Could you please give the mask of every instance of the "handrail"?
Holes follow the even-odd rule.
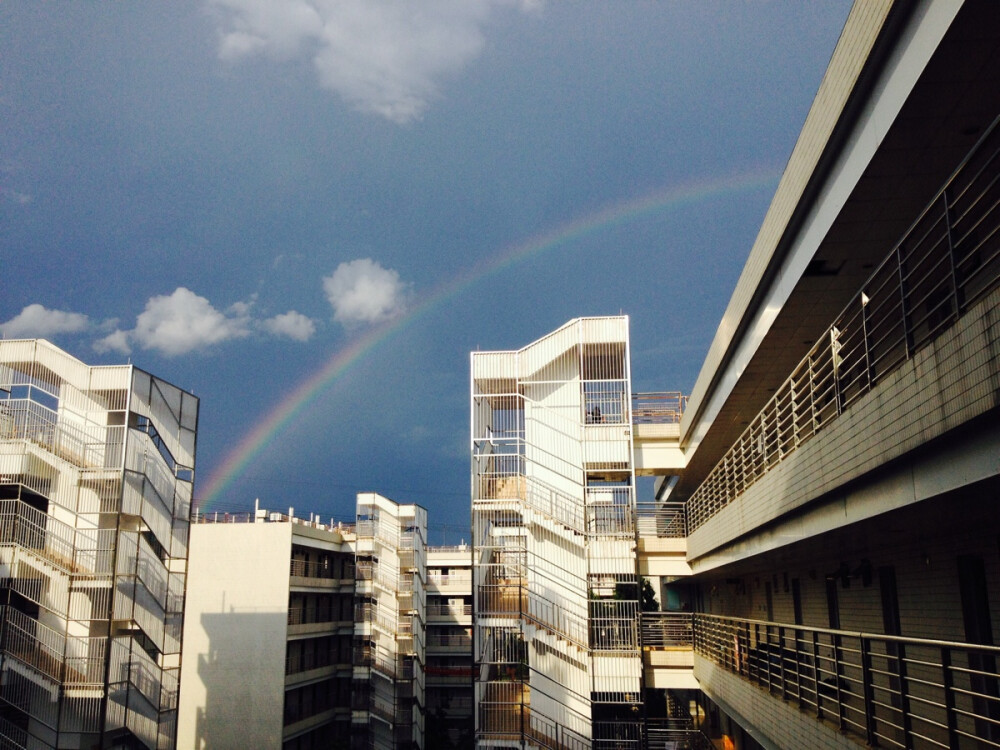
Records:
[[[946,748],[957,747],[963,738],[978,739],[982,747],[1000,748],[1000,729],[997,667],[1000,647],[833,629],[698,613],[694,618],[694,652],[737,676],[814,713],[817,718],[833,720],[840,728],[873,746],[899,748],[922,746]]]
[[[5,419],[0,423],[4,428],[0,437],[7,439],[23,439],[38,445],[81,469],[93,469],[114,468],[120,463],[125,431],[125,426],[92,425],[91,433],[77,425],[59,419],[57,413],[29,398],[4,399]]]
[[[678,391],[668,392],[648,392],[632,394],[632,424],[678,424],[681,420],[689,397]]]
[[[116,531],[112,529],[77,529],[18,499],[0,500],[0,544],[12,543],[42,558],[50,564],[68,573],[85,573],[94,575],[111,574],[111,552],[114,548]]]
[[[689,612],[641,612],[640,642],[643,648],[654,648],[693,647],[693,614]]]
[[[1000,176],[1000,118],[996,120],[849,302],[688,500],[691,532],[745,492],[778,463],[837,419],[842,413],[956,321],[1000,282],[1000,202],[994,196]]]

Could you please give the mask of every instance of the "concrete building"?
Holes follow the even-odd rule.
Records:
[[[658,579],[660,612],[642,612],[640,620],[641,674],[645,717],[638,735],[626,720],[610,742],[594,708],[603,694],[588,692],[579,664],[602,635],[591,619],[575,645],[569,633],[590,593],[578,585],[591,527],[574,528],[574,515],[590,521],[591,498],[577,491],[571,508],[538,499],[532,474],[571,465],[587,477],[588,457],[589,382],[583,367],[591,320],[576,321],[516,353],[473,354],[473,507],[476,577],[477,740],[480,747],[668,747],[680,741],[738,748],[1000,748],[1000,540],[1000,196],[1000,5],[985,0],[917,2],[863,1],[854,7],[689,400],[677,399],[680,419],[657,417],[651,396],[634,396],[624,425],[631,426],[632,474],[660,476],[656,499],[636,503],[637,574]],[[564,662],[554,667],[541,643],[558,637]],[[545,543],[552,554],[532,572],[531,550]],[[554,431],[546,400],[568,406]],[[558,585],[548,579],[554,564],[561,568]],[[541,677],[559,672],[558,688]]]
[[[434,729],[426,733],[425,750],[458,750],[472,746],[473,733],[472,646],[472,597],[471,548],[468,544],[427,547],[426,598],[426,663],[425,668],[426,724]]]
[[[351,747],[360,750],[367,748],[382,750],[422,748],[424,738],[426,610],[426,510],[415,504],[402,505],[374,493],[358,494],[357,511],[355,618],[355,648]]]
[[[199,515],[192,526],[178,746],[183,748],[268,747],[302,750],[355,747],[400,750],[425,747],[425,674],[427,630],[433,635],[436,660],[451,634],[443,638],[439,621],[428,629],[426,511],[416,504],[400,504],[372,492],[357,496],[357,515],[354,524],[324,523],[314,515],[307,519],[255,507],[252,513]],[[446,706],[449,725],[456,725],[463,702],[457,699],[454,708]],[[449,551],[440,559],[459,570],[462,556]],[[438,592],[441,581],[436,567],[433,588]],[[468,598],[471,582],[457,588]],[[470,558],[466,547],[464,567],[467,575]],[[436,696],[448,705],[451,695]]]
[[[191,489],[194,477],[198,398],[133,366],[90,367],[43,340],[0,341],[0,629],[0,737],[8,748],[175,747],[176,721]]]
[[[192,525],[185,639],[177,746],[192,749],[245,746],[311,750],[349,744],[354,628],[354,528],[295,518],[294,513],[273,512],[257,508],[251,513],[201,516]]]
[[[577,319],[518,352],[477,352],[472,355],[473,556],[477,739],[478,743],[590,746],[593,741],[639,738],[641,717],[641,663],[638,638],[639,600],[627,318]]]

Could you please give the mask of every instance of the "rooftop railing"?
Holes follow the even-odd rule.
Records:
[[[329,523],[323,523],[317,515],[307,519],[297,517],[290,513],[260,509],[256,511],[207,511],[197,506],[193,506],[190,519],[191,523],[205,524],[228,523],[291,523],[348,534],[354,533],[356,528],[354,524],[330,519]]]
[[[689,499],[689,527],[692,532],[753,485],[780,461],[829,425],[840,414],[951,325],[1000,282],[1000,130],[997,120],[848,304]]]
[[[694,617],[695,652],[733,674],[834,724],[872,747],[897,748],[1000,748],[1000,693],[997,672],[1000,647],[807,627],[796,625],[700,614]]]

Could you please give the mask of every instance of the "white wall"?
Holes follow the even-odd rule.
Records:
[[[281,747],[292,525],[287,523],[198,524],[191,527],[189,569],[184,632],[177,747],[198,750],[244,747],[248,748]]]

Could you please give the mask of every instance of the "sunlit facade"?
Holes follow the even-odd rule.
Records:
[[[178,727],[178,748],[201,748],[250,746],[302,750],[350,746],[353,674],[355,561],[353,524],[325,523],[316,517],[298,518],[291,509],[281,512],[258,507],[248,513],[198,513],[192,523]]]
[[[352,747],[357,749],[406,750],[423,748],[425,733],[424,705],[426,636],[426,509],[414,504],[400,504],[374,493],[358,494],[357,509],[354,682],[353,687]]]
[[[988,1],[904,2],[856,2],[689,398],[633,393],[631,411],[608,404],[608,394],[629,395],[629,384],[604,384],[628,376],[627,334],[609,335],[594,318],[575,321],[519,351],[473,353],[471,406],[477,746],[500,748],[859,748],[1000,748],[1000,514],[1000,317],[1000,6]],[[654,496],[609,504],[635,516],[634,541],[615,512],[605,517],[591,484],[618,498],[629,475],[658,477]],[[634,679],[644,698],[635,727],[622,711],[606,712],[605,664],[621,686]],[[637,611],[640,668],[624,648],[605,663],[606,635],[631,637],[612,612]],[[588,352],[618,340],[626,360],[595,378],[588,369]],[[609,418],[626,429],[631,463],[617,476],[616,443],[601,443]],[[656,608],[638,607],[627,584],[652,581]],[[634,543],[638,578],[625,579],[624,551]],[[676,420],[656,405],[676,402]],[[604,541],[608,529],[623,532],[621,541]]]
[[[520,350],[472,354],[472,493],[476,738],[479,746],[590,746],[591,741],[633,736],[639,731],[642,671],[638,640],[639,587],[634,520],[635,508],[627,318],[580,318]]]
[[[43,340],[0,340],[0,564],[3,592],[0,659],[0,731],[6,748],[115,747],[174,748],[191,491],[194,475],[198,398],[133,366],[90,367]]]

